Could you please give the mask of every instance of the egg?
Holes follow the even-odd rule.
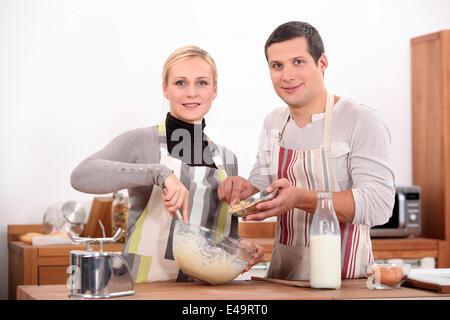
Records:
[[[383,284],[391,286],[398,284],[401,280],[403,276],[403,270],[399,267],[393,267],[389,268],[382,266],[377,266],[372,268],[372,271],[370,275],[372,275],[375,273],[376,280],[378,279],[377,276],[378,278],[377,272],[379,272],[379,281]]]
[[[401,281],[403,277],[403,272],[402,268],[398,267],[391,267],[390,270],[393,275],[393,277],[397,283]]]

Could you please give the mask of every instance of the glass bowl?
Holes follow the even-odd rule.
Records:
[[[237,277],[245,268],[255,253],[253,249],[236,240],[218,233],[212,230],[199,226],[190,225],[176,220],[175,225],[173,239],[173,254],[176,261],[184,273],[194,278],[211,285],[217,285],[226,283]]]
[[[399,288],[403,283],[406,279],[411,269],[411,264],[384,263],[373,263],[371,264],[364,265],[365,271],[366,276],[368,277],[367,282],[367,287],[370,289],[390,289]]]

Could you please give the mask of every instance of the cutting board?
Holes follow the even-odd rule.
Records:
[[[309,281],[295,280],[286,280],[269,278],[263,277],[259,277],[253,276],[252,275],[251,280],[263,281],[275,283],[283,284],[291,286],[299,287],[310,288],[310,286]]]
[[[405,286],[426,289],[436,291],[439,293],[450,293],[450,269],[442,268],[435,269],[414,269],[410,271],[406,280],[403,285]]]
[[[103,225],[105,229],[105,236],[110,237],[112,232],[111,227],[111,216],[112,204],[115,198],[111,197],[94,197],[91,208],[88,220],[86,227],[81,235],[82,237],[101,238],[103,237],[103,233],[98,220],[101,220]]]

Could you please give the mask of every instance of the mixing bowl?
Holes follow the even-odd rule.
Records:
[[[184,273],[194,278],[211,285],[217,285],[226,283],[234,279],[245,269],[255,252],[254,250],[236,240],[218,233],[212,230],[199,226],[185,224],[176,219],[173,240],[173,254],[176,261]]]

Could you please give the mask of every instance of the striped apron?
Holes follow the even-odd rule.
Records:
[[[297,150],[285,148],[280,146],[282,134],[290,116],[288,107],[285,118],[278,134],[278,139],[273,139],[272,160],[272,172],[277,172],[278,179],[287,178],[293,186],[310,190],[317,190],[335,192],[341,191],[335,177],[331,163],[332,145],[330,148],[331,134],[331,129],[334,101],[334,95],[328,92],[321,149],[309,150]],[[310,264],[309,230],[313,213],[295,208],[277,217],[275,243],[270,266],[267,277],[291,280],[308,280]],[[364,277],[363,264],[373,261],[372,251],[369,230],[368,226],[340,222],[341,238],[341,278],[346,279]]]
[[[128,237],[122,253],[129,265],[134,282],[163,281],[176,279],[180,281],[189,279],[179,268],[173,257],[172,242],[175,218],[174,220],[165,209],[162,198],[163,192],[160,186],[154,185],[148,202],[142,213],[138,216],[137,221],[129,221],[130,228]],[[215,144],[207,138],[212,157],[217,169],[206,167],[195,167],[189,166],[178,159],[170,156],[167,148],[165,124],[160,124],[158,128],[161,158],[160,163],[171,169],[189,191],[189,222],[194,225],[199,225],[229,236],[232,222],[232,216],[227,214],[228,204],[219,200],[217,193],[218,186],[227,176],[222,159]]]

